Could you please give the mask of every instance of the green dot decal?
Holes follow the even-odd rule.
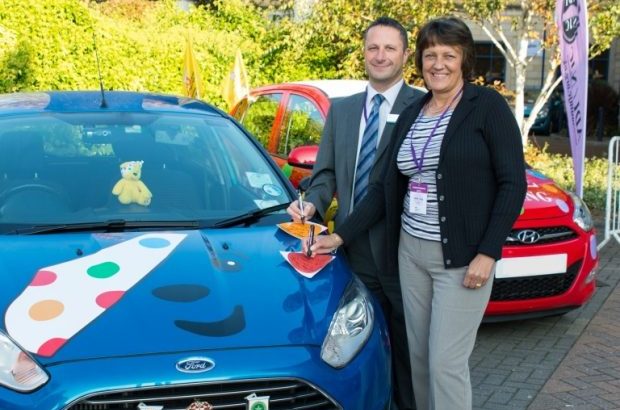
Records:
[[[116,263],[112,262],[104,262],[99,264],[91,266],[87,271],[88,275],[95,278],[103,279],[108,278],[114,275],[119,272],[120,268]]]

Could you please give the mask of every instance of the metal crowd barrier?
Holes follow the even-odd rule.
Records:
[[[610,140],[608,152],[608,179],[607,184],[606,207],[605,225],[604,240],[596,247],[599,250],[610,241],[613,236],[619,244],[620,242],[620,153],[620,136],[615,136]]]

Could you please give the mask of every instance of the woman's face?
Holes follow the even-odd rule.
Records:
[[[451,94],[461,87],[463,83],[462,65],[463,59],[463,53],[461,48],[447,45],[436,44],[425,49],[422,53],[422,73],[427,88],[431,90],[435,94],[443,94],[441,93]]]

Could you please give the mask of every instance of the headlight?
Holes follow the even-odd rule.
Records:
[[[14,342],[0,331],[0,384],[17,391],[24,392],[32,391],[47,382],[49,378],[43,369],[25,352],[18,347]]]
[[[585,203],[576,195],[569,191],[569,194],[573,201],[574,206],[573,221],[580,227],[585,231],[590,231],[593,227],[593,222],[590,211]]]
[[[372,332],[374,321],[374,313],[369,293],[358,278],[354,277],[342,296],[338,309],[334,315],[321,350],[321,358],[332,367],[341,368],[348,364],[364,346]]]

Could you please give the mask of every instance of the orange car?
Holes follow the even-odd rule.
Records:
[[[368,81],[360,80],[319,80],[266,86],[253,89],[249,98],[244,98],[233,107],[231,114],[260,141],[296,187],[303,178],[311,174],[325,120],[331,101],[353,94],[364,91]]]

